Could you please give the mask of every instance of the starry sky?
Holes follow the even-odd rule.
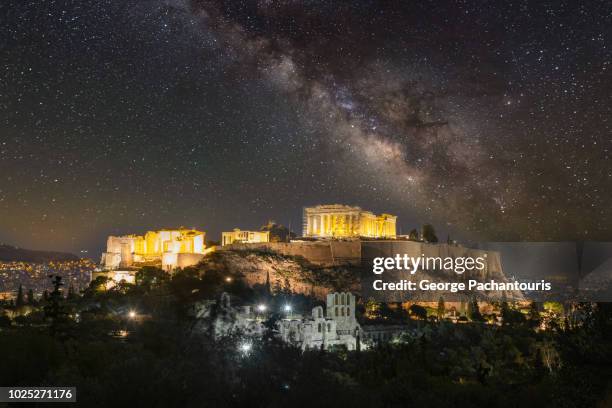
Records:
[[[301,210],[306,204],[343,203],[398,215],[399,232],[430,222],[441,232],[465,240],[612,240],[612,65],[612,8],[607,1],[369,1],[262,0],[244,1],[165,0],[6,0],[0,5],[1,39],[0,70],[0,241],[25,247],[99,254],[107,236],[181,225],[200,228],[217,241],[222,230],[256,228],[271,219],[301,231]]]

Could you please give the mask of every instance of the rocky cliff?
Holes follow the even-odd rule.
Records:
[[[303,258],[283,255],[272,252],[253,250],[222,250],[214,253],[204,259],[200,264],[200,269],[205,270],[209,269],[226,272],[234,276],[239,276],[249,285],[265,285],[268,281],[272,289],[279,288],[288,289],[293,292],[308,295],[312,295],[318,298],[323,299],[329,291],[359,290],[358,279],[354,272],[344,267],[323,267],[312,264]]]

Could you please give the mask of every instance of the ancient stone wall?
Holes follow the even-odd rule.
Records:
[[[317,265],[358,265],[361,260],[361,247],[359,241],[326,241],[279,243],[242,243],[227,245],[220,250],[255,250],[272,251],[287,256],[299,256],[304,258],[310,262]]]

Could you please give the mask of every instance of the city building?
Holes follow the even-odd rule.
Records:
[[[323,306],[318,306],[312,309],[311,317],[301,318],[287,318],[279,321],[279,332],[282,340],[288,343],[298,345],[304,350],[309,349],[332,349],[336,347],[345,347],[349,350],[357,350],[361,328],[355,317],[355,296],[347,292],[331,293],[327,295],[326,309],[324,313]]]
[[[303,211],[303,236],[317,238],[349,238],[353,237],[380,238],[396,238],[396,223],[397,217],[389,214],[376,215],[369,211],[356,207],[337,204],[331,205],[320,205],[312,207],[305,207]]]
[[[102,254],[101,263],[102,267],[107,270],[112,270],[120,268],[126,268],[140,264],[161,264],[162,268],[166,270],[193,265],[199,262],[206,252],[205,241],[205,233],[194,229],[178,228],[180,229],[165,229],[154,231],[149,231],[143,235],[109,236],[107,240],[107,250]]]
[[[45,290],[49,291],[53,290],[51,282],[50,276],[61,276],[65,289],[72,287],[77,292],[87,287],[92,278],[92,274],[95,270],[96,266],[94,262],[88,259],[78,259],[76,260],[69,260],[42,262],[12,261],[0,261],[0,300],[5,297],[12,297],[16,296],[19,286],[22,286],[24,291],[32,290],[35,296],[40,297]]]
[[[244,231],[237,228],[230,232],[222,232],[222,246],[229,245],[233,243],[266,243],[270,241],[270,231]]]

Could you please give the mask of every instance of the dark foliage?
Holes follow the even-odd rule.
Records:
[[[199,328],[192,306],[223,293],[236,293],[246,302],[261,301],[261,293],[216,274],[203,275],[196,269],[185,269],[171,276],[161,276],[158,271],[144,271],[139,285],[119,285],[108,291],[91,290],[70,300],[61,297],[61,281],[56,280],[44,310],[53,331],[35,322],[33,314],[9,326],[4,318],[0,323],[0,350],[4,350],[0,372],[0,385],[67,384],[78,387],[79,406],[186,407],[291,407],[310,406],[394,407],[417,406],[446,407],[591,407],[604,400],[612,373],[612,309],[604,304],[590,310],[583,324],[559,331],[535,332],[531,326],[510,320],[501,327],[477,323],[455,324],[447,322],[414,321],[409,331],[397,342],[358,352],[304,352],[281,343],[273,334],[279,314],[271,313],[265,324],[268,332],[260,339],[249,339],[253,347],[247,354],[240,349],[246,338],[236,332],[217,339]],[[271,311],[279,311],[289,302],[301,310],[317,303],[279,288],[264,299]],[[130,309],[138,312],[139,319],[128,318]],[[411,312],[417,316],[423,313],[416,308]]]

